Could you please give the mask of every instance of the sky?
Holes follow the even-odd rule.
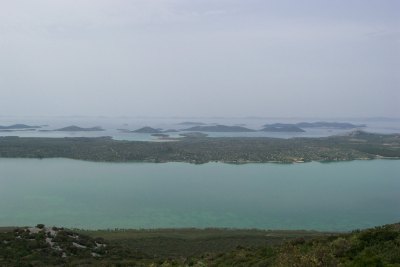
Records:
[[[49,115],[126,116],[217,116],[240,117],[250,116],[283,117],[400,117],[400,11],[400,1],[390,0],[186,0],[0,0],[0,115],[35,116]]]

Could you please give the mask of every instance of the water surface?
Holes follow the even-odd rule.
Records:
[[[39,223],[69,227],[90,228],[155,228],[178,227],[217,227],[285,229],[348,230],[358,228],[363,228],[400,221],[400,161],[394,160],[355,161],[338,163],[270,164],[255,164],[235,165],[216,163],[197,165],[182,163],[99,163],[62,159],[0,159],[0,226],[13,225],[35,225]]]

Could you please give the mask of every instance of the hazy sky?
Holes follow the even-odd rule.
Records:
[[[399,0],[275,0],[4,0],[0,0],[0,115],[80,115],[217,116],[329,116],[381,116],[400,117],[400,5]]]

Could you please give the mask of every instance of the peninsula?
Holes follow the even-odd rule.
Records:
[[[392,158],[400,158],[400,134],[383,135],[357,131],[347,135],[318,138],[296,138],[286,139],[262,137],[225,137],[215,138],[192,135],[182,138],[175,142],[126,141],[114,140],[110,137],[45,138],[31,137],[0,137],[0,157],[17,158],[53,158],[58,157],[94,161],[117,162],[177,162],[204,163],[214,161],[231,163],[266,162],[279,162],[286,163],[316,161],[341,161],[359,159]]]

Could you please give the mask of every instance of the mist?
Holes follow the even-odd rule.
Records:
[[[134,1],[110,0],[61,1],[41,0],[36,1],[17,0],[0,2],[0,115],[24,115],[151,116],[200,116],[347,117],[400,117],[400,36],[399,20],[400,1],[328,1],[200,0],[187,1],[181,0],[138,0]]]

